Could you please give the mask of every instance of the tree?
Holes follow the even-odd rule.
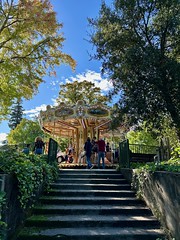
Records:
[[[138,130],[136,131],[132,130],[127,133],[127,137],[129,141],[130,144],[138,144],[142,145],[157,146],[159,144],[158,140],[153,137],[151,133],[152,132],[150,132],[145,129],[141,129],[143,130]]]
[[[23,113],[22,100],[17,99],[17,100],[13,105],[11,109],[9,122],[8,126],[12,129],[15,129],[16,128],[18,124],[20,124],[21,121],[23,117]]]
[[[44,134],[44,133],[41,129],[39,123],[31,120],[26,119],[22,119],[22,121],[17,126],[14,130],[11,130],[7,137],[9,145],[10,144],[23,144],[21,143],[29,144],[34,143],[36,137],[39,136],[43,136]]]
[[[83,100],[89,105],[94,104],[99,102],[105,104],[106,100],[107,102],[107,97],[101,94],[101,90],[99,87],[95,87],[95,84],[86,80],[82,81],[84,82],[80,82],[76,81],[71,83],[62,84],[60,85],[60,89],[59,96],[57,100],[59,102],[63,102],[71,104],[76,104],[78,100]]]
[[[170,143],[171,148],[175,148],[179,146],[180,142],[179,144],[178,139],[177,133],[175,127],[172,126],[171,119],[167,117],[164,117],[161,121],[161,127],[158,129],[153,129],[151,130],[156,132],[154,133],[158,136],[159,140],[168,139],[169,141],[169,145]]]
[[[49,0],[2,0],[0,7],[0,117],[2,121],[3,115],[8,115],[9,106],[12,105],[14,98],[24,98],[28,99],[32,98],[33,94],[37,93],[39,84],[43,82],[43,76],[50,74],[50,75],[55,74],[54,67],[62,63],[69,64],[74,69],[75,65],[75,61],[68,55],[62,52],[62,44],[65,39],[60,31],[63,25],[57,21],[56,14],[53,10]]]
[[[134,0],[130,1],[118,0],[114,0],[114,8],[110,8],[103,2],[98,19],[88,19],[94,30],[90,37],[90,41],[96,46],[97,52],[93,57],[102,61],[102,73],[108,72],[114,87],[110,93],[110,97],[120,94],[117,104],[119,111],[119,116],[126,113],[133,123],[142,120],[153,122],[158,127],[159,120],[165,117],[170,117],[176,130],[180,140],[180,64],[179,60],[180,40],[180,23],[179,18],[180,6],[178,0]]]

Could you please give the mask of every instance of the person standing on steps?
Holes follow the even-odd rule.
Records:
[[[106,146],[105,141],[101,138],[100,138],[97,143],[98,147],[98,168],[100,168],[100,162],[102,158],[102,168],[105,169],[105,154]]]
[[[85,152],[86,157],[87,167],[89,169],[93,168],[93,166],[91,162],[91,158],[90,160],[91,157],[92,145],[89,137],[88,136],[86,143],[85,141],[84,149],[86,153]]]

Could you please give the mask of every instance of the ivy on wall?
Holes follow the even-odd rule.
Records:
[[[19,195],[18,197],[22,208],[25,209],[29,206],[30,201],[32,201],[35,195],[35,192],[39,190],[42,185],[44,189],[48,189],[49,185],[53,180],[57,179],[58,173],[58,167],[56,163],[52,164],[51,165],[47,163],[47,155],[26,155],[22,153],[16,152],[11,152],[0,152],[0,171],[9,174],[13,174],[17,179],[18,183]]]

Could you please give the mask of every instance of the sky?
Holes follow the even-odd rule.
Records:
[[[65,53],[70,55],[76,61],[77,65],[75,71],[73,72],[69,65],[65,65],[57,66],[55,70],[56,70],[56,76],[49,77],[47,76],[44,77],[45,83],[42,83],[39,87],[39,92],[30,100],[23,100],[24,117],[32,120],[34,116],[37,116],[40,110],[45,110],[47,105],[54,105],[60,89],[58,84],[62,83],[71,82],[76,80],[81,81],[85,80],[93,82],[104,91],[108,91],[111,87],[111,85],[105,76],[102,77],[100,73],[101,66],[101,62],[96,60],[90,60],[90,54],[94,54],[95,50],[92,44],[88,42],[90,29],[87,18],[94,18],[98,17],[98,15],[102,0],[50,0],[55,12],[57,13],[57,18],[59,22],[63,23],[63,27],[61,30],[65,39],[62,50]],[[6,138],[7,135],[10,131],[7,120],[0,123],[0,141]],[[114,0],[105,0],[106,3],[111,6],[113,1]]]

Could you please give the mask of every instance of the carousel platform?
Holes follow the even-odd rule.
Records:
[[[63,162],[58,164],[60,169],[85,169],[87,168],[87,164],[83,158],[82,162],[78,163],[74,162],[71,163],[67,162]],[[105,158],[105,169],[116,169],[118,165],[117,161],[116,163],[114,163],[110,162],[109,160]],[[98,169],[98,167],[97,163],[92,161],[93,167],[93,169]],[[99,168],[102,169],[102,166]],[[90,170],[92,169],[88,169],[86,170]]]

